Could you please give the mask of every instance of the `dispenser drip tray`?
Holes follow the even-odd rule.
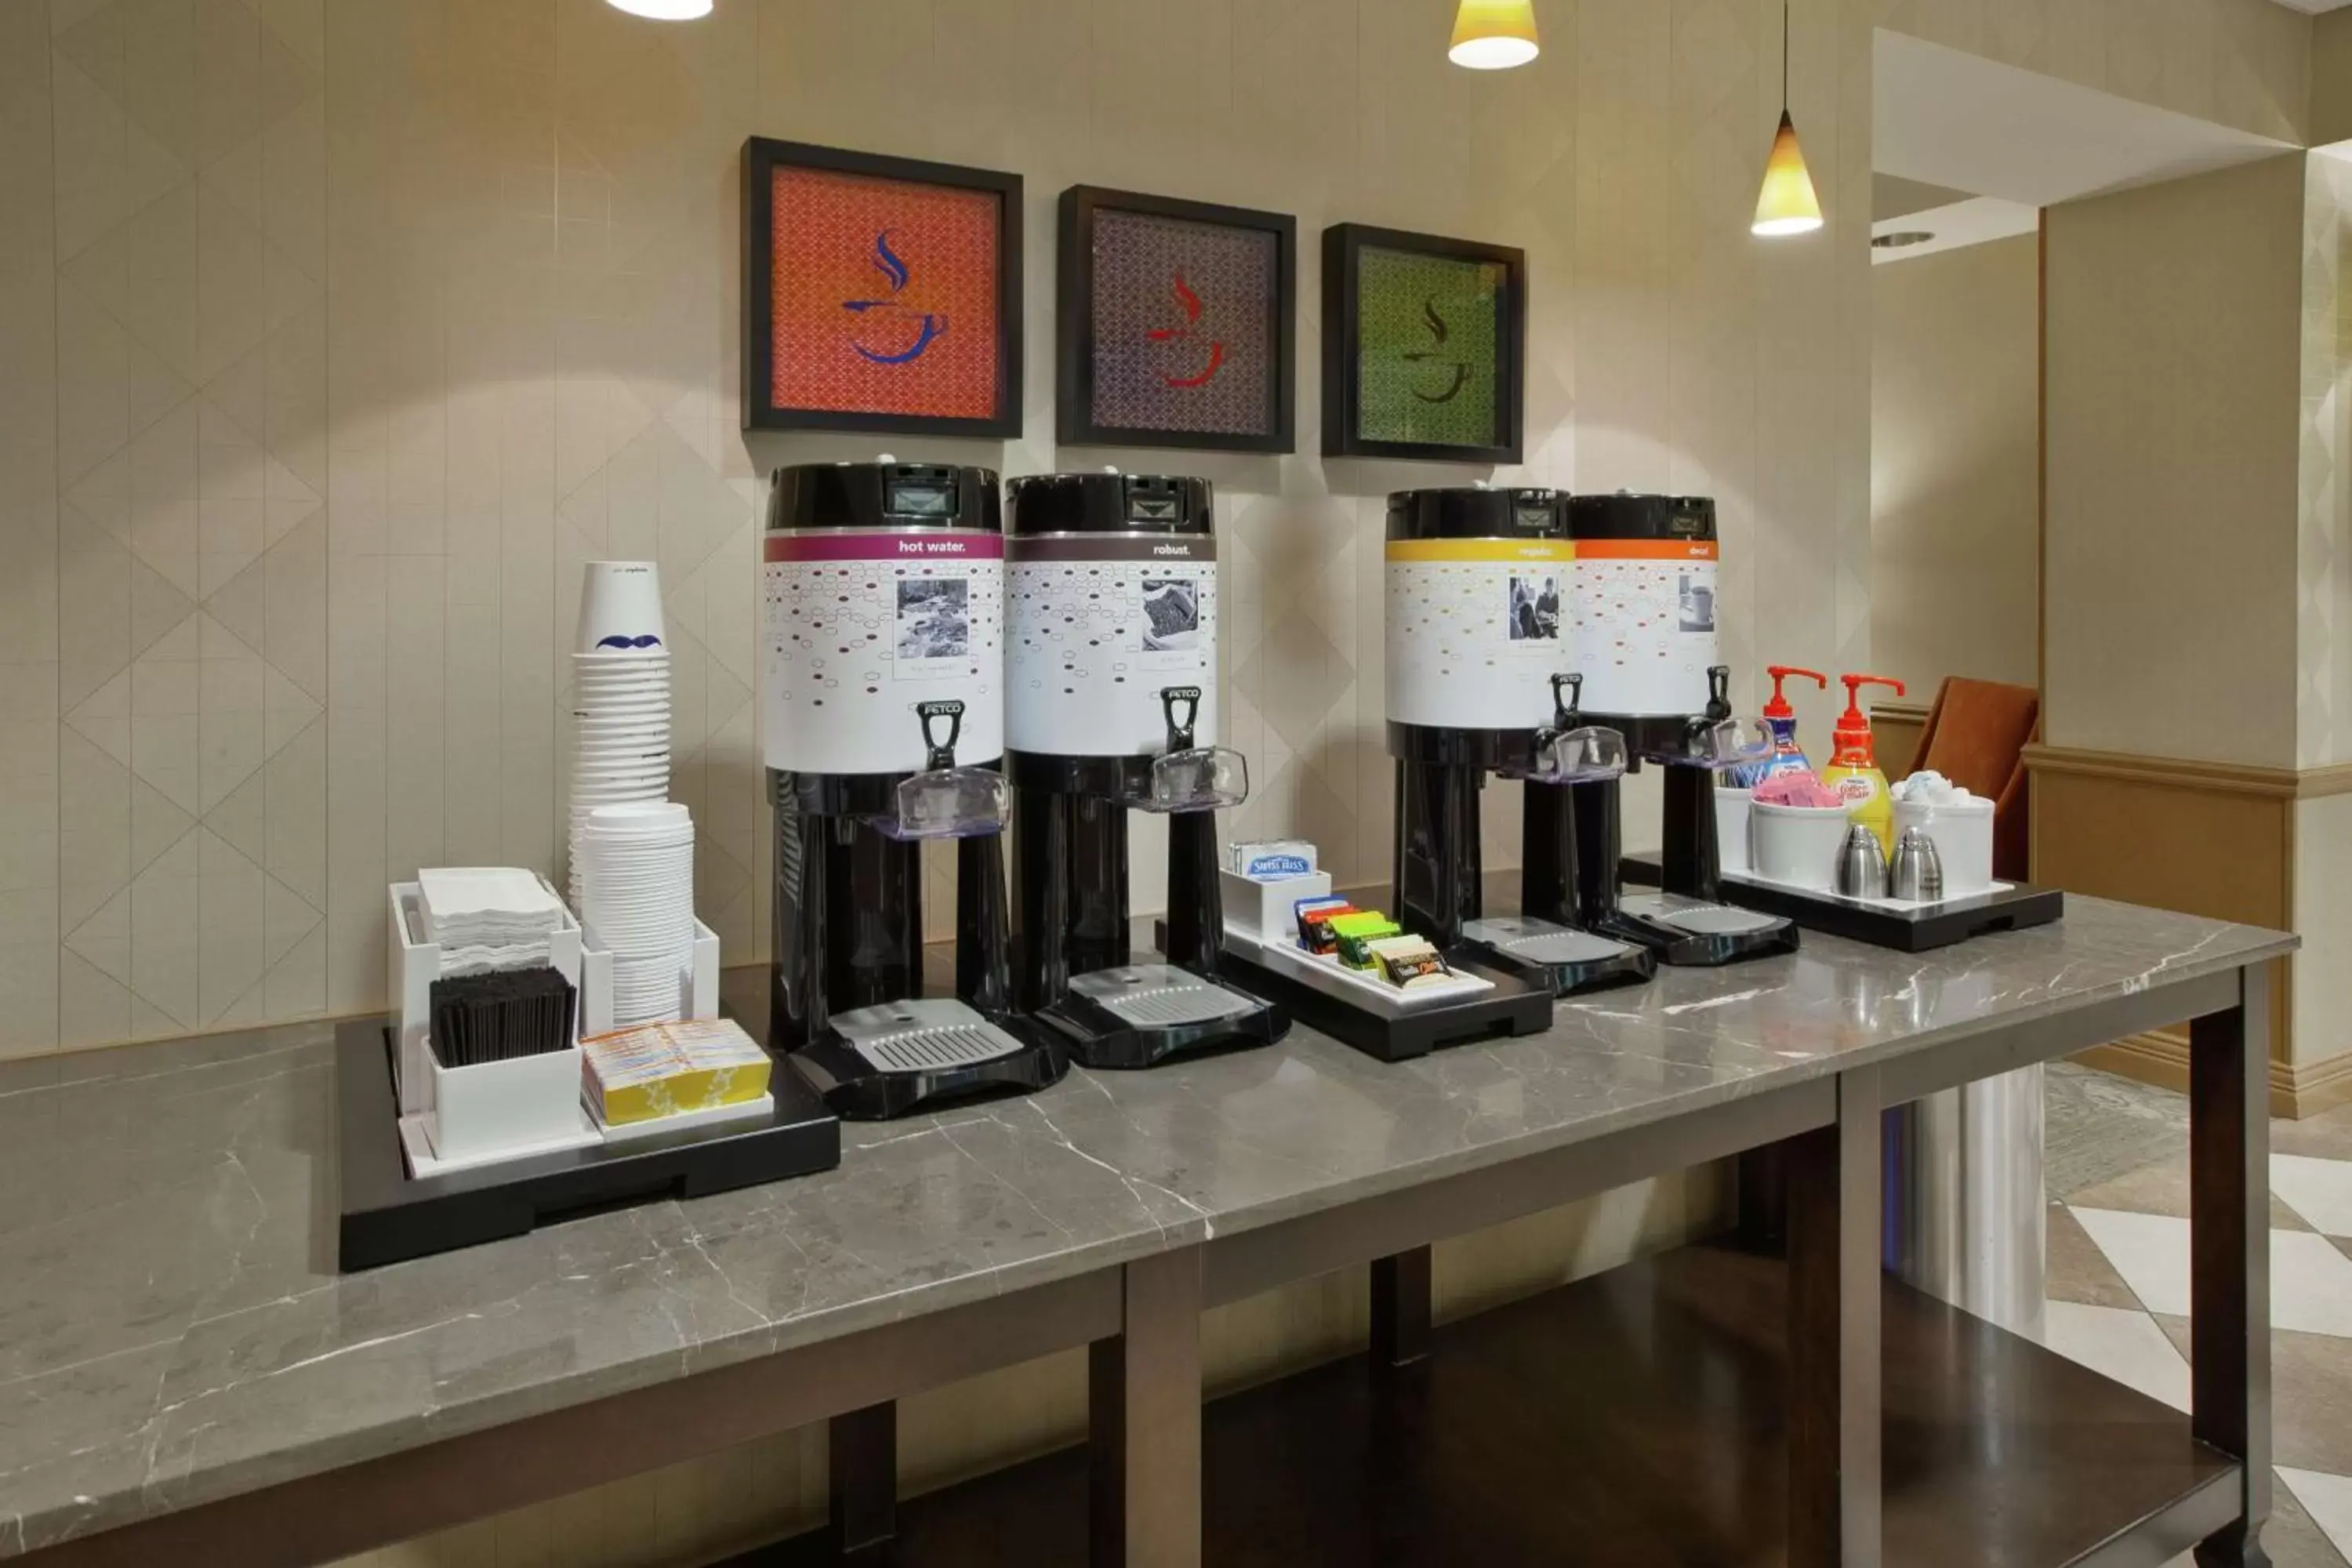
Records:
[[[939,1072],[992,1061],[1024,1049],[1024,1043],[988,1020],[967,1004],[949,998],[884,1004],[835,1016],[830,1022],[844,1041],[877,1070],[887,1073]]]
[[[1066,1039],[1070,1056],[1089,1068],[1122,1069],[1150,1068],[1174,1057],[1269,1044],[1285,1036],[1290,1022],[1283,1010],[1220,981],[1171,964],[1152,963],[1115,966],[1074,977],[1064,994],[1034,1016],[1033,1022],[1050,1026]]]
[[[1076,977],[1070,983],[1069,991],[1096,1004],[1129,1025],[1155,1028],[1210,1022],[1247,1014],[1264,1005],[1171,964],[1145,964],[1116,967]]]
[[[1798,927],[1786,919],[1723,903],[1662,892],[1625,893],[1617,910],[1599,921],[1601,932],[1643,945],[1658,962],[1672,965],[1705,967],[1792,952],[1800,946]]]
[[[1549,976],[1556,996],[1564,996],[1647,981],[1654,972],[1654,962],[1647,951],[1632,944],[1538,919],[1517,916],[1497,916],[1465,922],[1463,936],[1513,964]]]
[[[1767,931],[1783,923],[1778,918],[1727,905],[1707,903],[1659,894],[1626,896],[1622,904],[1625,912],[1696,934],[1713,936],[1744,935]]]

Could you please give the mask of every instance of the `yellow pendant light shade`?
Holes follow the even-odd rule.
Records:
[[[1812,232],[1823,226],[1822,212],[1790,115],[1785,109],[1769,156],[1751,232],[1759,237],[1785,237]]]
[[[1531,0],[1460,0],[1448,58],[1455,64],[1475,69],[1498,69],[1519,66],[1535,59],[1539,48]]]

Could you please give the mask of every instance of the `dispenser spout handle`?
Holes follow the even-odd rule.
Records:
[[[1732,709],[1728,694],[1730,669],[1727,665],[1713,665],[1707,670],[1709,695],[1705,718],[1709,725],[1719,723],[1732,717]]]
[[[1196,721],[1203,692],[1200,686],[1171,686],[1161,689],[1160,694],[1167,730],[1167,752],[1172,753],[1194,749]]]
[[[962,700],[936,700],[919,702],[915,706],[927,751],[926,771],[946,770],[955,767],[955,748],[960,739],[961,720],[966,708]],[[949,721],[944,742],[934,732],[933,721],[941,718]]]
[[[1564,731],[1583,727],[1580,706],[1581,674],[1573,672],[1555,673],[1550,679],[1550,686],[1555,706],[1554,729]]]

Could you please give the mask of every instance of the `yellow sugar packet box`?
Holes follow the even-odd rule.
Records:
[[[604,1126],[619,1126],[754,1100],[768,1091],[772,1063],[769,1054],[731,1020],[719,1019],[652,1024],[588,1037],[582,1040],[583,1096],[590,1110]]]

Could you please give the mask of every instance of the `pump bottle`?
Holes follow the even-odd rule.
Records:
[[[1872,685],[1889,687],[1898,698],[1906,693],[1901,680],[1871,675],[1849,673],[1840,676],[1848,691],[1848,707],[1836,722],[1832,763],[1820,776],[1846,803],[1850,820],[1871,827],[1886,853],[1892,855],[1893,808],[1887,780],[1875,761],[1874,742],[1868,718],[1858,706],[1861,688]]]
[[[1791,771],[1810,771],[1812,766],[1796,740],[1797,716],[1792,705],[1786,700],[1782,689],[1785,679],[1793,676],[1811,679],[1821,689],[1826,689],[1827,677],[1819,672],[1796,667],[1767,666],[1767,672],[1773,683],[1772,695],[1761,710],[1773,741],[1773,754],[1765,762],[1735,771],[1734,779],[1742,787],[1752,787],[1775,774]]]

